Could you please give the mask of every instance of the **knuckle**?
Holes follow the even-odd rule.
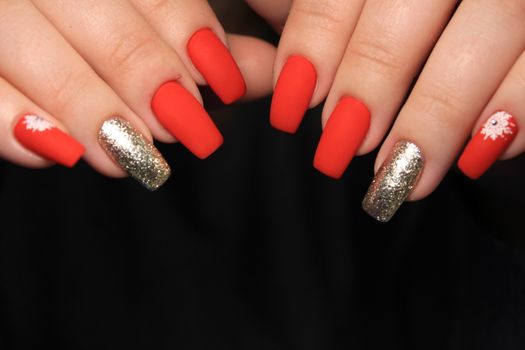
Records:
[[[140,7],[146,11],[146,13],[150,14],[160,12],[164,12],[165,8],[166,10],[170,4],[170,0],[136,0]]]
[[[305,1],[297,2],[294,8],[295,12],[302,17],[307,18],[311,28],[323,30],[332,33],[338,33],[344,21],[343,17],[338,5],[339,1],[325,1],[309,0]]]
[[[348,48],[348,53],[356,59],[360,61],[360,65],[373,72],[384,75],[395,76],[402,70],[403,66],[394,44],[387,39],[382,39],[370,37],[370,38],[353,42]]]
[[[84,71],[65,70],[62,74],[53,76],[53,79],[49,79],[49,83],[46,88],[49,99],[53,104],[55,110],[62,111],[67,111],[72,110],[73,106],[77,104],[77,97],[83,95],[92,80],[90,74]]]
[[[143,61],[154,54],[156,40],[148,32],[138,30],[140,31],[131,31],[119,36],[114,42],[112,47],[109,51],[108,62],[109,68],[122,76],[131,71]]]
[[[525,1],[521,0],[497,0],[495,5],[502,9],[508,15],[522,21],[525,19]]]
[[[461,100],[455,89],[442,83],[431,83],[418,90],[410,97],[411,101],[412,109],[417,111],[427,119],[427,123],[440,125],[448,129],[455,129],[460,130],[464,125],[466,119],[461,117],[468,113],[466,106]]]

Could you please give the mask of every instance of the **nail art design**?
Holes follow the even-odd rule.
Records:
[[[424,157],[418,146],[413,143],[406,141],[399,141],[395,145],[392,151],[375,176],[362,203],[362,207],[366,212],[377,220],[383,222],[388,222],[393,216],[411,193],[417,182],[422,172],[424,165]]]
[[[133,128],[128,122],[118,116],[105,121],[100,129],[98,139],[101,146],[112,159],[133,178],[140,182],[148,189],[153,191],[159,188],[169,177],[171,173],[170,167],[160,153],[151,142]]]
[[[14,134],[19,143],[29,150],[45,158],[68,167],[73,167],[80,159],[86,150],[78,141],[58,128],[49,121],[39,116],[33,115],[24,115],[17,123],[14,130]]]
[[[159,121],[171,134],[194,154],[201,159],[206,158],[216,151],[223,143],[223,137],[208,114],[203,107],[192,94],[187,91],[183,86],[173,80],[164,84],[158,89],[153,98],[151,104],[153,111]]]
[[[54,126],[49,122],[43,118],[38,116],[32,115],[28,115],[23,118],[23,119],[22,123],[26,126],[26,130],[37,132],[35,131],[42,132],[52,129]]]
[[[188,42],[187,48],[188,54],[197,70],[200,72],[210,87],[225,104],[230,104],[236,101],[246,94],[246,85],[244,79],[240,70],[229,50],[211,29],[207,28],[203,28],[194,33]]]
[[[351,97],[344,97],[339,102],[329,119],[325,127],[315,154],[314,163],[314,167],[326,175],[336,179],[340,178],[352,160],[367,134],[370,124],[370,113],[367,107],[360,101]]]
[[[470,140],[458,161],[458,166],[465,175],[472,179],[477,179],[485,173],[500,157],[511,144],[519,130],[518,126],[514,117],[510,114],[504,111],[498,111],[491,116],[482,127],[478,133]]]
[[[515,125],[513,121],[513,117],[509,114],[505,112],[501,111],[496,113],[491,117],[489,119],[482,128],[481,133],[484,137],[484,141],[490,138],[493,142],[499,137],[506,138],[506,135],[513,135],[514,133]]]
[[[315,68],[311,62],[300,56],[291,56],[284,65],[277,82],[271,104],[270,119],[271,125],[277,129],[292,134],[296,132],[310,104],[317,82],[317,73]]]

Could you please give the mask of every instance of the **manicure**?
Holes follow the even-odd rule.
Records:
[[[344,97],[340,101],[329,118],[322,135],[314,159],[314,167],[326,175],[336,179],[341,177],[355,155],[367,134],[370,124],[370,113],[367,107],[360,101],[351,97]]]
[[[164,84],[158,89],[153,98],[151,103],[153,111],[159,121],[171,134],[194,154],[198,157],[202,159],[206,158],[218,149],[223,144],[223,137],[208,114],[198,100],[181,85],[173,80]]]
[[[477,179],[483,175],[501,156],[509,147],[517,134],[519,129],[515,119],[512,115],[504,111],[499,111],[492,115],[478,132],[470,141],[463,152],[458,162],[459,169],[467,176],[472,179]]]
[[[114,161],[133,178],[152,191],[158,189],[169,177],[171,173],[170,167],[160,153],[153,144],[131,126],[128,122],[118,117],[114,117],[104,122],[99,132],[98,139],[101,146]]]
[[[17,122],[14,131],[14,135],[20,144],[29,150],[47,159],[68,167],[73,167],[81,158],[85,151],[85,147],[72,137],[59,129],[49,121],[39,116],[33,115],[26,115]]]
[[[424,158],[422,153],[418,146],[413,143],[406,141],[399,141],[395,145],[392,151],[375,176],[362,203],[363,208],[366,212],[377,220],[383,222],[388,222],[394,215],[410,194],[415,186],[419,178],[424,166]]]
[[[292,134],[296,132],[310,104],[317,82],[317,75],[315,67],[306,59],[300,56],[291,56],[284,65],[277,82],[274,93],[271,105],[270,120],[272,126],[282,131],[287,132]]]
[[[212,30],[208,28],[203,28],[194,33],[188,42],[187,47],[188,54],[194,65],[208,83],[210,87],[218,96],[224,104],[230,104],[236,101],[246,94],[246,84],[239,68],[233,57],[228,49]]]

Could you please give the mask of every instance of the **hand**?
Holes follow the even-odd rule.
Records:
[[[204,109],[197,85],[208,84],[225,103],[231,103],[241,98],[255,98],[271,90],[271,65],[275,49],[256,39],[226,34],[206,1],[202,0],[132,0],[128,1],[68,0],[7,0],[0,2],[0,141],[0,157],[27,167],[43,167],[55,162],[71,167],[82,157],[99,172],[108,176],[121,177],[128,173],[152,190],[158,188],[169,176],[170,168],[151,142],[152,138],[165,142],[179,141],[199,158],[206,158],[222,144],[222,135]],[[227,48],[229,45],[239,67]]]
[[[323,114],[324,131],[315,156],[314,167],[331,177],[340,178],[354,155],[366,154],[376,148],[391,127],[376,159],[376,176],[363,203],[364,210],[380,221],[388,221],[406,199],[419,200],[430,194],[438,185],[456,158],[471,133],[475,135],[460,158],[459,167],[468,177],[477,178],[496,160],[514,157],[525,150],[525,134],[518,134],[518,125],[525,125],[525,2],[521,0],[464,0],[458,5],[456,0],[373,0],[333,1],[294,0],[247,0],[251,5],[277,29],[284,27],[274,66],[275,89],[271,112],[271,123],[278,129],[292,133],[296,131],[307,109],[317,105],[326,98]],[[420,71],[417,81],[410,93],[413,81]]]

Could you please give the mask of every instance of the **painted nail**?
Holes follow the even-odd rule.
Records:
[[[207,28],[203,28],[194,33],[188,42],[187,47],[188,54],[194,65],[207,82],[210,87],[218,96],[224,104],[230,104],[236,101],[246,94],[246,85],[244,79],[240,70],[229,50],[211,29]]]
[[[101,146],[114,161],[133,178],[152,191],[158,189],[169,177],[171,173],[170,167],[160,153],[153,144],[137,131],[126,121],[119,117],[113,117],[104,122],[99,132],[98,139]]]
[[[152,109],[160,123],[179,141],[194,154],[198,157],[202,159],[206,158],[218,149],[223,144],[223,137],[210,117],[198,100],[181,85],[173,80],[162,85],[155,94],[152,100]]]
[[[296,132],[310,104],[317,82],[317,75],[315,67],[305,58],[298,56],[291,56],[285,64],[281,72],[276,85],[271,105],[270,120],[272,126],[282,131],[287,132],[292,134]]]
[[[464,150],[458,162],[459,169],[467,176],[472,179],[477,179],[485,173],[500,157],[510,145],[519,131],[518,126],[514,117],[508,113],[503,111],[498,111],[492,115],[474,137],[470,141]]]
[[[314,160],[314,167],[324,174],[337,179],[341,177],[353,158],[367,134],[370,124],[370,113],[367,107],[360,101],[351,97],[344,97],[339,102],[326,124],[317,149]]]
[[[424,158],[422,153],[418,146],[413,143],[406,141],[399,141],[395,145],[392,151],[375,176],[362,203],[362,207],[366,212],[377,220],[383,222],[388,222],[393,216],[411,193],[417,182],[424,166]]]
[[[73,167],[80,159],[85,151],[85,147],[72,137],[59,129],[49,121],[39,116],[33,115],[24,115],[17,123],[14,130],[14,134],[19,143],[29,150],[47,159],[68,167]]]

